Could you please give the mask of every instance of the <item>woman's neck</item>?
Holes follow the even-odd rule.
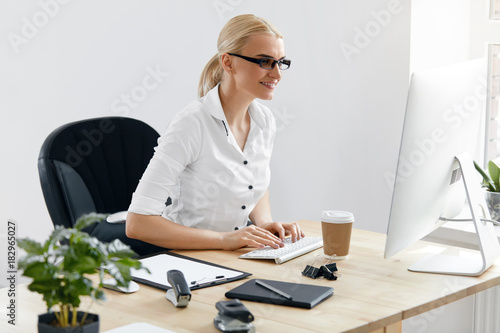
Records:
[[[238,94],[235,89],[228,85],[222,83],[219,87],[219,96],[223,110],[229,125],[239,127],[245,127],[249,120],[248,107],[254,99],[252,98],[245,98],[242,94]]]

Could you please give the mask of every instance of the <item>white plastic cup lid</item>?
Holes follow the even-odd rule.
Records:
[[[330,210],[332,211],[323,211],[321,215],[321,220],[325,222],[338,223],[343,223],[354,222],[354,217],[353,213],[346,211]]]

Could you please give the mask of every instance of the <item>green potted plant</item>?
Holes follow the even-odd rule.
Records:
[[[500,158],[489,161],[487,166],[488,172],[484,171],[475,161],[474,164],[475,167],[482,177],[482,185],[485,190],[485,199],[489,209],[492,220],[500,221]]]
[[[91,225],[106,218],[106,214],[88,214],[80,218],[73,228],[56,227],[46,241],[42,244],[27,238],[18,240],[19,247],[25,250],[26,254],[19,262],[19,268],[23,270],[23,275],[33,279],[27,289],[42,294],[47,307],[48,312],[39,316],[38,328],[39,332],[99,332],[99,326],[98,315],[79,310],[81,296],[90,296],[93,301],[106,299],[103,289],[103,280],[106,273],[116,280],[116,286],[127,287],[131,279],[131,269],[145,269],[140,262],[132,257],[136,255],[129,247],[118,240],[108,243],[103,243],[81,230]],[[88,277],[95,274],[98,276],[98,282],[94,284]],[[56,306],[55,310],[51,311]]]

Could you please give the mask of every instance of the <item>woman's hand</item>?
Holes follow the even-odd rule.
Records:
[[[271,222],[260,225],[260,227],[278,236],[283,241],[285,237],[290,236],[293,243],[306,236],[300,228],[299,224],[295,222],[293,223]]]
[[[267,245],[272,247],[276,249],[277,248],[284,246],[284,244],[281,239],[277,237],[271,232],[258,226],[252,225],[238,230],[222,233],[223,237],[222,242],[222,248],[225,250],[233,250],[241,248],[247,246],[251,247],[262,248]]]
[[[266,221],[273,221],[271,214],[269,199],[269,193],[267,190],[259,201],[249,216],[250,220],[256,225],[261,228],[266,230],[280,238],[283,241],[285,237],[290,236],[293,243],[305,236],[304,232],[302,232],[298,223],[269,222]]]

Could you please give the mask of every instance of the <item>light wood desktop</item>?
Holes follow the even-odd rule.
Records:
[[[479,277],[468,277],[409,272],[407,267],[425,254],[443,251],[460,251],[456,249],[432,243],[420,242],[390,259],[383,259],[385,234],[353,229],[349,259],[336,263],[342,276],[337,281],[315,280],[302,276],[301,272],[307,264],[311,264],[322,252],[322,248],[278,266],[273,261],[238,259],[240,254],[251,249],[243,249],[236,251],[177,251],[182,254],[252,273],[251,278],[273,279],[291,282],[330,286],[335,289],[334,296],[310,310],[244,301],[245,306],[255,315],[254,324],[258,332],[401,332],[402,320],[431,310],[500,284],[500,267],[498,262]],[[191,303],[185,308],[176,308],[166,299],[164,291],[140,284],[140,291],[133,294],[124,294],[106,290],[108,301],[102,304],[94,304],[90,311],[101,315],[101,332],[136,322],[145,322],[177,332],[218,332],[212,322],[217,313],[215,302],[225,299],[224,293],[246,281],[246,279],[238,281],[193,291]],[[16,326],[7,324],[6,307],[8,300],[6,287],[0,291],[0,332],[36,332],[37,315],[46,311],[40,295],[28,291],[26,285],[18,285],[17,290]],[[319,222],[301,220],[299,223],[308,236],[321,236],[321,226]]]

